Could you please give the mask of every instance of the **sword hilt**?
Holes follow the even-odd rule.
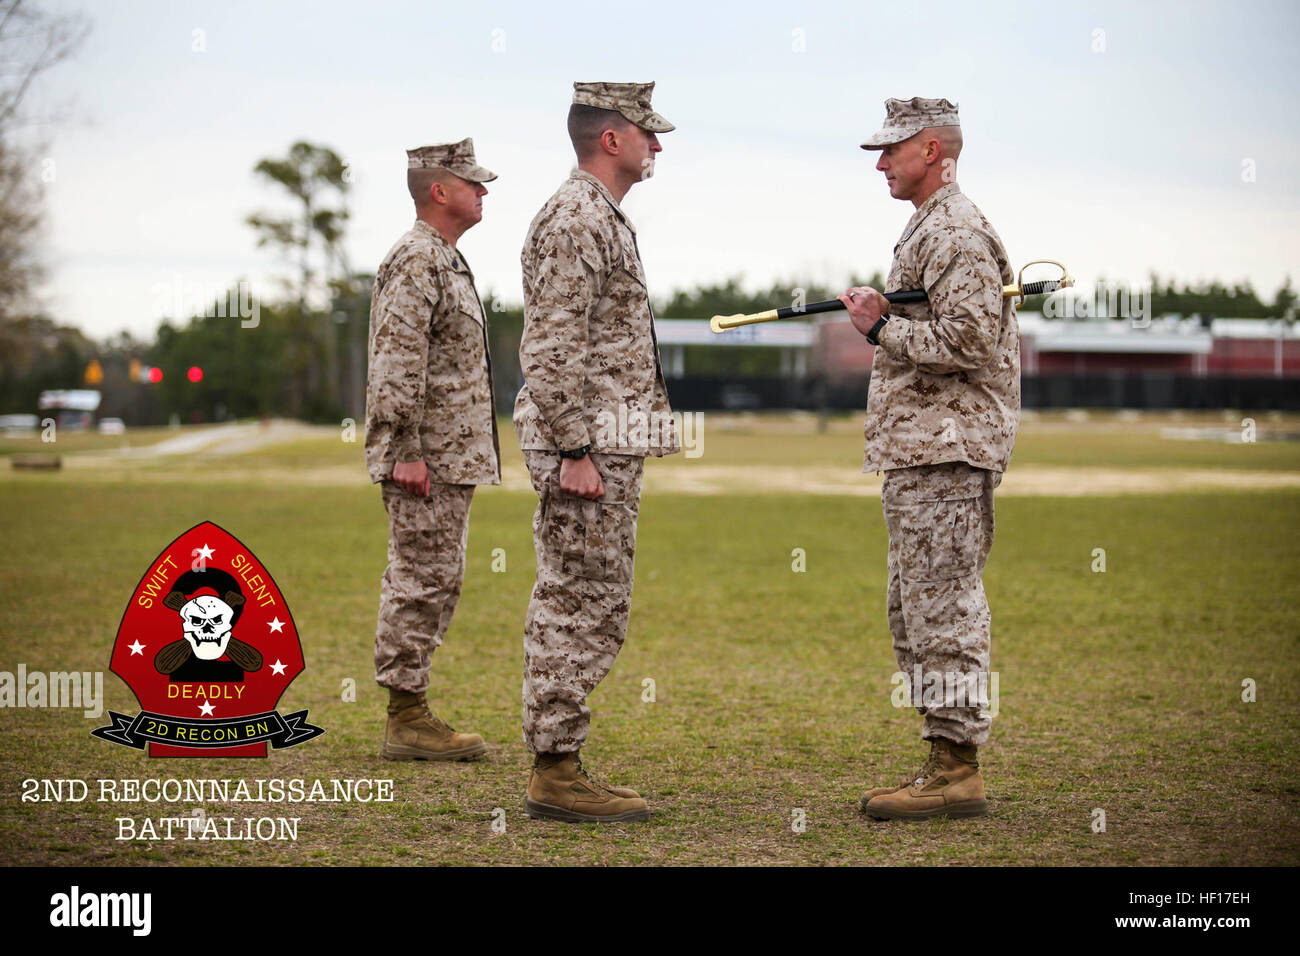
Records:
[[[1074,279],[1063,264],[1056,260],[1040,259],[1027,262],[1019,272],[1016,282],[1003,288],[1003,298],[1018,297],[1017,308],[1022,306],[1026,296],[1048,293],[1074,286]],[[1039,281],[1028,283],[1023,282],[1024,272],[1031,266],[1036,264],[1050,264],[1059,267],[1062,274],[1060,279]]]

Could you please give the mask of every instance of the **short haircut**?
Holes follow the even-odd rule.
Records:
[[[621,132],[632,123],[618,111],[575,103],[571,105],[567,122],[568,132],[578,158],[582,160],[590,156],[596,151],[602,134],[605,129],[612,129]]]
[[[407,169],[407,180],[408,190],[417,208],[421,208],[430,202],[430,189],[435,182],[447,184],[454,175],[448,169],[440,168],[429,168]]]
[[[933,135],[939,140],[945,157],[955,160],[960,156],[963,144],[962,132],[959,126],[934,127],[926,132]]]

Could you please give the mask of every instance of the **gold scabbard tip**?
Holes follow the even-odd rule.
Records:
[[[713,332],[718,333],[746,324],[745,320],[752,318],[743,314],[734,314],[729,316],[715,315],[710,320],[710,326]]]
[[[742,326],[776,320],[778,319],[778,310],[769,310],[764,312],[751,314],[736,314],[728,316],[716,315],[710,321],[710,327],[715,332],[721,332]]]

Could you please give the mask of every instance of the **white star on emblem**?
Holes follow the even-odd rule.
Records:
[[[214,549],[212,549],[205,543],[201,548],[196,549],[198,560],[203,562],[212,557],[214,553]]]
[[[278,658],[277,661],[270,667],[275,675],[282,675],[286,671],[287,665],[282,664]]]
[[[135,642],[128,646],[132,655],[142,655],[142,652],[146,645],[141,644],[137,638]]]
[[[214,711],[213,705],[209,702],[206,702],[198,708],[202,716],[212,716]]]
[[[279,621],[278,616],[269,622],[271,632],[276,632],[283,633],[284,622]]]

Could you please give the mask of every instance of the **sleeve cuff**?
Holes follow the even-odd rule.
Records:
[[[421,444],[418,437],[404,437],[403,439],[394,441],[392,448],[395,454],[395,461],[399,463],[410,463],[423,460],[423,453]]]
[[[580,409],[574,409],[563,414],[553,422],[551,427],[553,440],[559,450],[569,450],[592,444]]]
[[[908,333],[902,326],[907,320],[900,317],[890,317],[877,335],[878,347],[883,349],[892,356],[897,357],[902,355],[904,342]]]

